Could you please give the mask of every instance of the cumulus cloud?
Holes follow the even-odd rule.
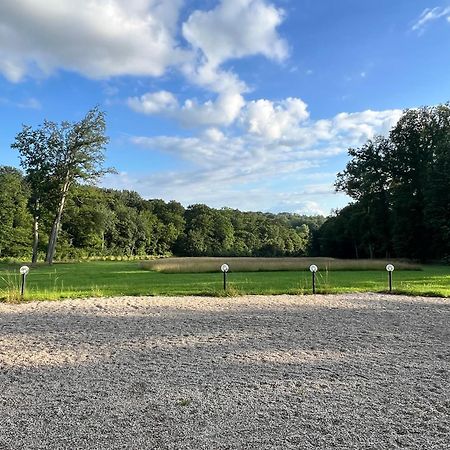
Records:
[[[181,105],[172,93],[165,91],[158,91],[160,92],[147,93],[139,97],[132,97],[127,100],[128,105],[135,111],[151,115],[162,115],[176,120],[186,127],[211,126],[227,126],[234,122],[238,116],[245,102],[243,97],[239,93],[229,92],[220,93],[214,101],[211,100],[201,103],[194,99],[188,99]]]
[[[332,185],[335,177],[334,173],[318,173],[334,158],[347,152],[348,147],[361,145],[370,137],[387,132],[389,127],[395,123],[401,115],[400,110],[376,111],[365,111],[357,113],[341,113],[329,119],[314,121],[307,117],[306,110],[298,104],[294,109],[297,122],[291,129],[286,128],[283,134],[276,139],[273,134],[257,134],[245,129],[242,134],[225,133],[216,127],[208,128],[198,136],[188,137],[165,136],[149,137],[142,136],[131,139],[134,144],[152,151],[160,151],[189,162],[190,170],[173,173],[153,174],[147,178],[130,179],[128,187],[139,186],[141,191],[167,199],[176,198],[186,204],[202,202],[217,206],[234,206],[230,199],[240,199],[240,207],[263,210],[284,210],[310,212],[328,211],[335,206],[335,196]],[[289,203],[273,186],[297,183],[302,189],[289,195]],[[315,171],[318,183],[305,185],[310,169]],[[291,102],[278,102],[283,105],[280,111],[285,112]],[[320,206],[314,209],[313,204],[304,202],[315,202]],[[303,202],[297,206],[294,202]],[[210,186],[217,186],[216,191]]]
[[[283,19],[283,12],[262,0],[246,0],[222,1],[211,11],[194,11],[182,26],[182,33],[185,39],[184,45],[179,39],[180,29],[179,14],[185,0],[82,0],[75,2],[68,0],[48,0],[41,2],[30,0],[1,0],[0,5],[0,72],[10,81],[19,83],[28,73],[39,72],[48,74],[60,68],[77,72],[90,78],[105,78],[123,75],[160,77],[171,66],[178,66],[194,82],[214,92],[245,92],[246,86],[234,73],[220,68],[221,64],[230,59],[259,54],[275,60],[283,60],[287,55],[287,44],[278,35],[276,29]]]
[[[202,167],[215,167],[220,156],[226,151],[227,159],[231,165],[248,175],[253,174],[260,176],[265,173],[276,175],[293,172],[300,167],[311,167],[317,165],[319,160],[335,156],[347,151],[348,147],[362,144],[368,139],[377,134],[386,134],[402,115],[401,110],[388,110],[384,111],[367,111],[356,113],[341,113],[332,118],[318,121],[307,121],[285,131],[283,135],[276,139],[271,135],[255,135],[250,130],[240,135],[226,135],[218,128],[210,128],[200,136],[187,138],[174,136],[133,137],[133,143],[152,149],[166,152],[190,161]]]
[[[93,0],[78,2],[67,0],[47,0],[43,3],[32,0],[1,0],[0,5],[0,71],[9,81],[18,82],[29,72],[36,69],[45,73],[50,73],[58,68],[71,70],[93,78],[101,78],[119,75],[142,75],[159,76],[163,74],[168,66],[187,60],[187,54],[178,48],[174,37],[182,0],[130,0],[126,2],[119,0]]]
[[[247,106],[242,120],[250,133],[264,137],[268,139],[277,139],[289,132],[292,128],[297,127],[302,122],[308,119],[309,115],[306,103],[298,98],[288,98],[280,102],[275,103],[265,99],[258,100],[249,102]]]
[[[155,114],[164,113],[166,114],[178,108],[178,101],[172,93],[165,90],[152,93],[147,93],[139,97],[133,97],[128,99],[128,105],[135,111],[147,114]]]
[[[245,102],[243,97],[239,93],[231,92],[224,92],[218,96],[215,101],[208,101],[200,104],[194,100],[190,99],[186,101],[178,113],[178,117],[182,124],[189,126],[210,125],[218,125],[226,126],[232,124],[238,116]]]
[[[166,92],[149,93],[128,99],[129,106],[136,111],[151,114],[159,113],[179,121],[183,126],[228,126],[235,122],[245,104],[243,94],[249,90],[246,84],[232,71],[223,69],[221,65],[230,59],[256,55],[262,55],[268,58],[280,61],[286,58],[288,53],[287,44],[277,33],[277,28],[283,19],[283,11],[262,0],[235,0],[232,2],[223,0],[211,11],[194,11],[182,26],[183,36],[196,52],[196,57],[185,61],[181,66],[181,70],[190,82],[216,94],[216,99],[200,102],[195,99],[187,99],[181,104],[170,94]],[[276,116],[281,128],[286,121],[293,120],[295,115],[304,114],[306,107],[300,100],[288,99],[285,105],[272,105],[272,116]],[[251,107],[250,115],[253,121],[255,133],[276,133],[275,128],[263,123],[265,119],[261,114],[258,118],[256,109],[263,109],[263,103]],[[270,105],[266,103],[266,114]]]
[[[230,1],[222,0],[216,8],[210,11],[195,11],[183,25],[183,37],[195,48],[201,51],[210,66],[215,67],[220,66],[223,62],[232,58],[241,58],[245,56],[260,54],[272,59],[279,60],[285,59],[288,53],[286,42],[277,35],[276,28],[282,22],[283,16],[282,10],[278,9],[262,0],[236,0]]]
[[[340,113],[332,120],[332,126],[337,133],[346,132],[352,136],[354,140],[358,142],[372,138],[376,134],[387,134],[392,127],[397,123],[402,114],[402,110],[393,110],[379,111],[365,110],[367,111],[355,113]]]
[[[277,8],[263,0],[237,0],[231,1],[222,0],[215,8],[209,11],[194,11],[182,26],[182,35],[195,51],[197,55],[196,59],[189,61],[182,66],[183,73],[191,82],[211,91],[222,95],[233,96],[235,106],[239,100],[243,107],[242,94],[248,91],[247,85],[234,73],[221,67],[223,63],[231,59],[241,58],[256,55],[261,55],[280,62],[288,56],[288,47],[286,42],[278,35],[277,28],[283,20],[283,11]]]
[[[442,18],[446,18],[450,23],[450,7],[437,7],[433,8],[426,8],[417,20],[412,26],[412,30],[417,32],[422,33],[424,29],[429,23],[437,20]]]

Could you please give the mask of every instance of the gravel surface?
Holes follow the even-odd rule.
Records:
[[[450,449],[450,301],[446,299],[393,296],[370,294],[317,296],[250,296],[234,298],[169,297],[90,299],[30,303],[19,305],[0,304],[0,449],[357,449]]]

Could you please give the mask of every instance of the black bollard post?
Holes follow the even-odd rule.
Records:
[[[29,267],[26,266],[22,266],[19,271],[21,275],[21,298],[25,297],[24,296],[26,283],[26,277],[29,272]]]
[[[226,290],[226,281],[227,273],[229,269],[229,266],[226,264],[222,264],[221,269],[221,270],[223,273],[223,289]]]
[[[392,293],[392,272],[393,272],[395,268],[394,265],[390,264],[389,263],[386,267],[386,269],[388,272],[389,288],[389,292]]]
[[[22,274],[21,292],[21,296],[23,299],[25,289],[26,275],[24,274]]]
[[[315,282],[315,276],[318,269],[318,267],[314,264],[310,266],[309,270],[311,271],[312,275],[312,289],[314,295],[316,293]]]
[[[316,293],[315,288],[315,272],[312,272],[312,284],[313,294],[315,294]]]

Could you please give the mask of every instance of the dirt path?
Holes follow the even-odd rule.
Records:
[[[441,450],[450,446],[450,300],[444,299],[355,294],[336,296],[289,296],[225,298],[135,298],[87,299],[14,305],[0,304],[0,449],[393,449],[397,448]]]

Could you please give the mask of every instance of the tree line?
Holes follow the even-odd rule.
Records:
[[[437,106],[406,110],[386,138],[379,136],[367,141],[361,148],[349,149],[350,160],[344,171],[339,173],[335,184],[337,191],[346,192],[354,201],[326,220],[317,236],[320,253],[344,258],[379,257],[394,257],[409,258],[424,261],[429,260],[450,259],[450,104],[442,104]]]
[[[106,189],[76,183],[67,195],[56,250],[56,259],[74,259],[91,256],[134,256],[161,255],[210,256],[303,256],[309,252],[313,234],[325,219],[320,216],[311,217],[294,214],[275,214],[255,212],[244,212],[227,208],[215,209],[198,203],[185,208],[178,202],[157,199],[145,200],[137,192]],[[26,178],[19,169],[2,166],[0,170],[0,257],[24,258],[31,259],[33,243],[34,201]],[[38,256],[40,260],[45,259],[54,221],[54,210],[41,209],[40,214],[41,237],[38,243]]]

